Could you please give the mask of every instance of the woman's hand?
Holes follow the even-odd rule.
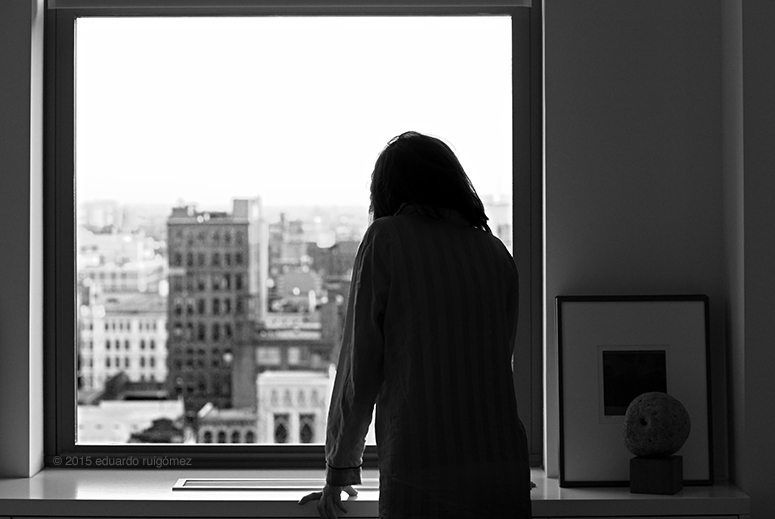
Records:
[[[300,506],[312,500],[318,500],[317,507],[320,516],[325,519],[338,519],[337,508],[343,512],[348,513],[341,501],[341,492],[344,490],[351,497],[357,495],[357,491],[350,485],[344,487],[338,486],[326,485],[321,492],[314,492],[303,497],[299,502]]]

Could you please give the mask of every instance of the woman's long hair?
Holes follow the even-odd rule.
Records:
[[[372,174],[369,211],[375,219],[395,214],[404,203],[420,205],[429,216],[441,217],[438,207],[457,210],[473,227],[490,232],[483,204],[465,171],[452,150],[439,139],[410,131],[393,138],[379,155]]]

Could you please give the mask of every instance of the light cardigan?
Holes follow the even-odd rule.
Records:
[[[342,344],[328,418],[326,447],[327,483],[334,485],[358,484],[366,435],[376,401],[376,430],[380,477],[380,517],[529,517],[529,472],[525,431],[517,415],[512,366],[517,321],[518,277],[513,258],[499,239],[489,233],[472,227],[456,211],[442,210],[442,219],[423,216],[416,206],[404,206],[396,215],[377,219],[369,226],[356,256]],[[491,494],[481,500],[481,492]]]

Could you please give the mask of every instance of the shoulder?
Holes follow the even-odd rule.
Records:
[[[402,217],[387,216],[375,220],[370,224],[365,233],[362,242],[363,245],[371,245],[380,244],[386,241],[393,240],[400,233],[400,229]]]

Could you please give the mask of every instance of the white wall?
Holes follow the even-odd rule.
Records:
[[[554,315],[555,295],[676,294],[708,293],[711,304],[711,347],[716,477],[726,477],[726,413],[724,313],[726,290],[723,280],[721,129],[721,34],[720,1],[703,0],[661,0],[639,1],[603,0],[547,0],[545,4],[546,150],[546,237],[547,371],[556,370]],[[558,475],[557,445],[558,441],[557,388],[553,383],[547,390],[547,433],[549,445],[548,474]]]
[[[0,1],[0,223],[0,271],[2,278],[0,291],[0,477],[33,475],[42,467],[43,446],[42,343],[42,261],[42,82],[43,62],[42,0]]]

